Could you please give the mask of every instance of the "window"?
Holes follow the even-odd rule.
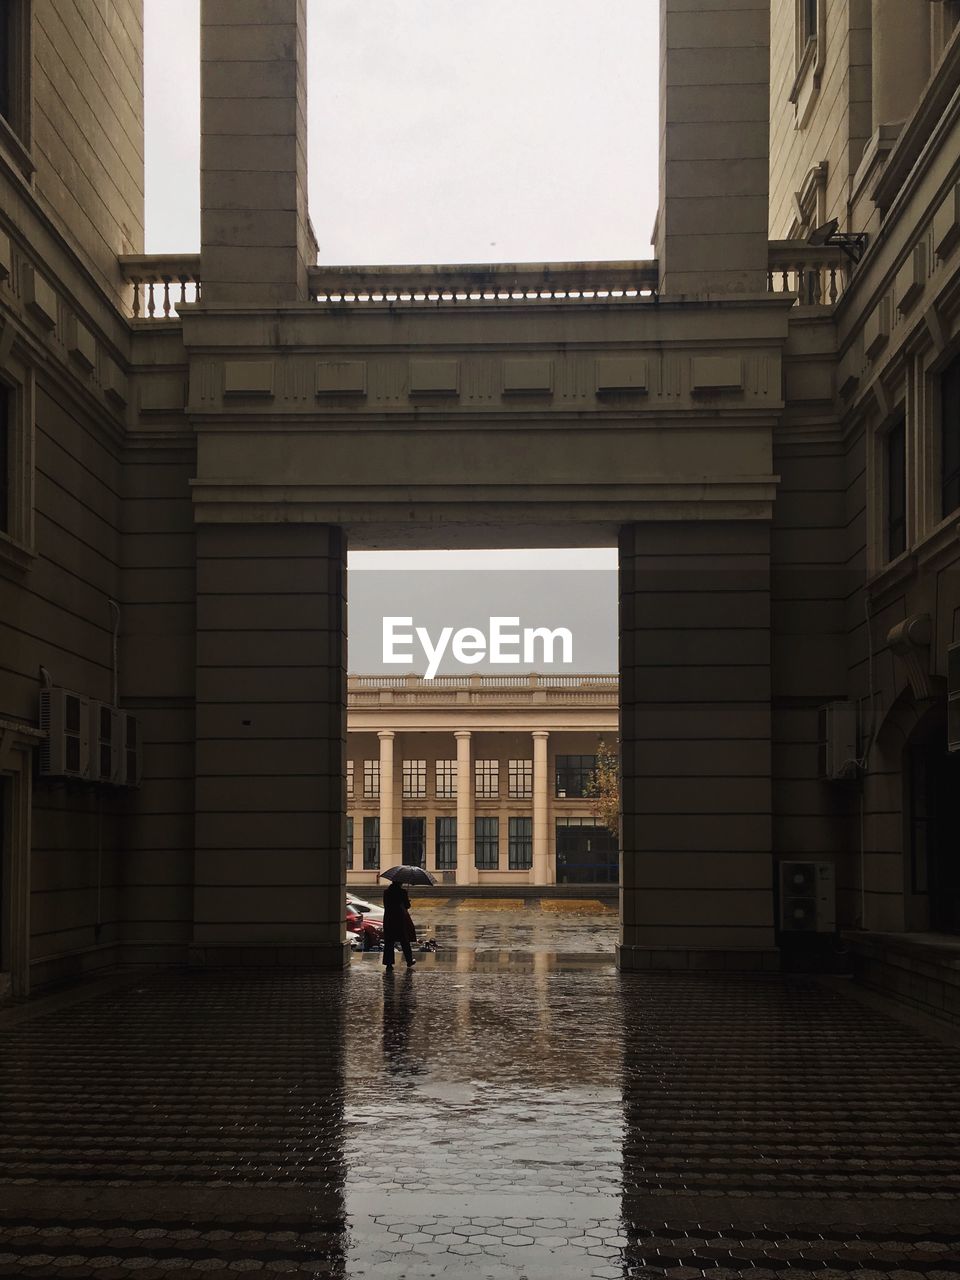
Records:
[[[932,39],[932,49],[934,65],[941,58],[950,39],[960,20],[960,3],[956,0],[942,0],[942,3],[931,5]]]
[[[435,865],[438,870],[449,870],[456,868],[457,858],[457,819],[453,817],[436,817],[436,842]]]
[[[960,506],[960,357],[956,357],[946,369],[940,378],[941,466],[941,517],[945,517]]]
[[[476,789],[475,793],[477,798],[498,798],[499,794],[498,760],[475,760],[475,777]]]
[[[0,557],[21,569],[29,567],[32,559],[34,538],[33,507],[33,372],[11,355],[6,358],[0,377],[0,536]]]
[[[426,797],[426,760],[407,760],[402,761],[402,794],[404,798],[410,798],[421,799]]]
[[[364,778],[363,783],[363,798],[368,799],[378,799],[380,795],[380,760],[364,760],[363,765]]]
[[[346,793],[348,798],[354,798],[354,762],[351,760],[346,762]]]
[[[906,550],[906,417],[901,417],[888,433],[886,439],[886,525],[887,559],[893,560]]]
[[[30,0],[3,0],[0,4],[0,115],[8,128],[0,130],[0,136],[6,134],[5,142],[16,141],[23,147],[29,146],[31,53],[30,48]],[[29,160],[27,155],[17,158]]]
[[[588,788],[593,778],[596,768],[596,755],[558,755],[555,762],[556,776],[556,795],[560,798],[579,798],[588,794]]]
[[[348,871],[353,869],[353,851],[354,829],[354,822],[352,816],[347,816],[346,821],[346,868]]]
[[[402,861],[405,865],[422,867],[425,862],[425,825],[426,821],[424,817],[402,817]]]
[[[513,870],[522,870],[531,869],[533,860],[532,849],[532,817],[510,817],[508,833],[508,869]]]
[[[436,798],[441,799],[454,799],[457,795],[457,760],[436,760]]]
[[[475,821],[475,864],[478,869],[497,870],[499,865],[499,819],[495,817],[477,817]]]
[[[11,111],[12,36],[13,8],[4,1],[0,13],[0,113],[5,119],[9,119]]]
[[[533,761],[528,759],[508,760],[509,790],[510,798],[528,799],[532,797],[533,769]]]
[[[363,821],[363,870],[378,870],[380,865],[380,821],[378,816],[364,816]]]
[[[804,42],[817,36],[819,22],[819,0],[801,0],[802,8],[802,30],[801,37]]]

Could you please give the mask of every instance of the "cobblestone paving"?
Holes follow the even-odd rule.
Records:
[[[0,1014],[0,1276],[116,1278],[258,1273],[345,1277],[631,1278],[753,1280],[946,1280],[960,1272],[960,1054],[944,1040],[923,1034],[836,986],[808,979],[617,976],[612,969],[610,916],[546,917],[528,910],[513,953],[504,914],[473,910],[436,921],[444,948],[407,973],[384,977],[376,955],[357,956],[345,977],[295,973],[166,973]]]

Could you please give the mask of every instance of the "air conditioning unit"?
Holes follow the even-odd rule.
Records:
[[[90,719],[89,700],[81,695],[59,687],[47,687],[40,691],[40,727],[47,735],[39,750],[39,772],[41,776],[84,779],[89,776],[89,741]]]
[[[948,698],[947,709],[948,748],[950,752],[960,751],[960,642],[947,646],[947,694]]]
[[[116,707],[97,701],[90,701],[90,760],[89,777],[91,781],[118,786],[122,780],[124,762],[123,753],[123,743],[124,715]]]
[[[142,735],[140,722],[137,716],[121,711],[120,716],[122,724],[122,765],[119,781],[121,785],[128,787],[140,787],[142,777]]]
[[[781,861],[780,866],[780,929],[784,932],[833,933],[836,928],[835,886],[834,867],[832,863],[817,861]]]
[[[856,776],[859,765],[858,755],[857,706],[855,702],[847,700],[830,702],[820,707],[818,713],[818,775],[821,780],[840,780]]]

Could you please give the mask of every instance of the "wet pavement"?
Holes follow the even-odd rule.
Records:
[[[348,974],[194,972],[125,976],[0,1014],[0,1276],[126,1278],[255,1273],[348,1277],[543,1277],[793,1280],[839,1279],[944,1280],[960,1273],[960,1054],[948,1038],[915,1028],[840,982],[803,978],[616,974],[612,963],[617,915],[588,902],[559,911],[414,903],[420,931],[437,936],[441,950],[385,977],[377,954],[355,955]]]

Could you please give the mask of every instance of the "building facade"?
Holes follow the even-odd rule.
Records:
[[[443,676],[434,680],[382,675],[348,678],[346,782],[346,875],[351,886],[377,884],[380,871],[401,862],[425,867],[442,884],[515,887],[573,884],[616,886],[619,882],[619,842],[603,821],[595,791],[598,748],[617,752],[618,694],[615,676]]]
[[[960,927],[955,734],[948,728],[960,604],[960,37],[954,0],[661,0],[660,197],[653,261],[337,269],[320,266],[306,202],[306,4],[300,0],[202,2],[202,253],[154,258],[142,254],[142,12],[136,0],[79,8],[66,0],[7,0],[0,28],[0,756],[3,868],[0,973],[15,993],[120,962],[341,964],[347,818],[376,815],[346,808],[346,548],[616,545],[620,548],[621,966],[776,968],[784,936],[783,863],[829,868],[836,883],[836,921],[867,977],[944,1011],[959,1000],[938,947]],[[438,817],[458,817],[457,874],[476,873],[476,829],[457,810]],[[919,946],[939,977],[909,975]]]

